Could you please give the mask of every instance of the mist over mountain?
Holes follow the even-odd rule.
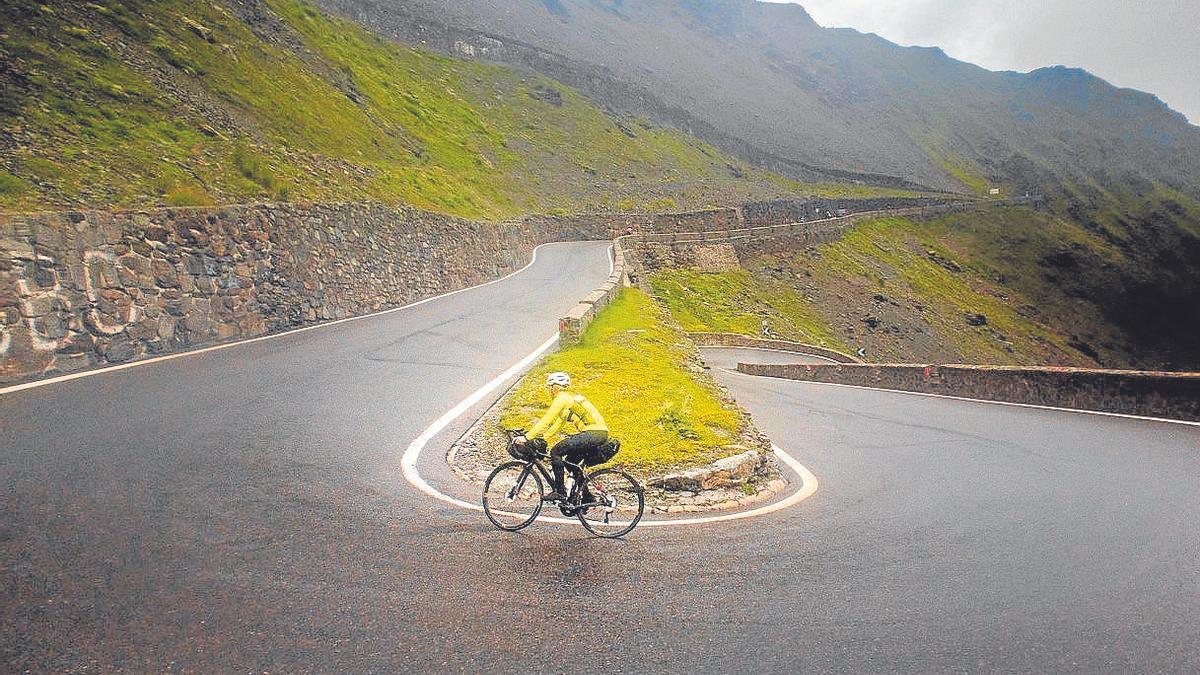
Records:
[[[875,35],[818,26],[801,6],[742,0],[494,0],[319,0],[322,5],[401,39],[426,41],[429,46],[546,71],[576,86],[610,109],[643,115],[681,127],[747,159],[806,178],[815,174],[873,182],[908,182],[937,189],[980,192],[995,184],[1016,192],[1031,189],[1093,201],[1112,191],[1143,192],[1157,186],[1200,196],[1200,130],[1151,94],[1116,88],[1082,70],[1051,66],[1028,74],[991,71],[950,58],[937,48],[900,47]]]

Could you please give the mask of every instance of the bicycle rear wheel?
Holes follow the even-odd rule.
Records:
[[[593,500],[581,503],[577,516],[583,526],[596,536],[607,538],[618,538],[627,534],[635,528],[644,513],[644,491],[637,481],[624,472],[616,469],[603,469],[588,476],[581,490],[583,495],[592,494]]]
[[[485,514],[496,527],[508,531],[516,531],[528,526],[536,519],[542,509],[543,485],[541,479],[531,465],[523,462],[512,461],[497,467],[485,481],[482,502]]]

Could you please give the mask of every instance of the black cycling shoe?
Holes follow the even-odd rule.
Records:
[[[547,502],[560,502],[565,500],[565,496],[561,493],[557,491],[554,491],[547,494],[542,497],[542,501]]]

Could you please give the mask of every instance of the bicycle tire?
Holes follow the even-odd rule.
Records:
[[[605,510],[595,506],[580,508],[576,515],[583,526],[594,535],[603,538],[620,538],[632,531],[640,521],[644,513],[645,503],[644,490],[639,483],[628,474],[618,469],[609,468],[597,471],[587,476],[581,490],[588,491],[600,499],[609,498],[614,499],[613,505]],[[608,521],[615,515],[623,512],[628,521]]]
[[[499,529],[512,532],[519,531],[535,521],[542,509],[542,498],[545,494],[542,480],[536,471],[527,462],[512,461],[499,466],[491,472],[485,482],[482,495],[483,511],[491,523]],[[521,472],[527,472],[524,481],[532,480],[535,494],[529,496],[531,510],[528,515],[498,508],[494,511],[489,499],[489,494],[498,477],[510,474],[514,470]],[[500,492],[496,494],[506,494],[510,502],[516,497],[510,493]],[[497,516],[512,516],[510,519]],[[511,487],[515,487],[515,476]],[[529,485],[522,484],[527,490]]]

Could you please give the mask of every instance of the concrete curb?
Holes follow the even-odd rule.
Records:
[[[862,363],[858,358],[825,347],[792,341],[781,340],[728,333],[688,333],[688,337],[700,347],[739,347],[770,350],[812,355],[817,356],[841,363],[852,364]]]
[[[780,474],[766,483],[761,490],[751,495],[730,495],[730,499],[710,504],[684,504],[675,502],[667,504],[653,504],[647,501],[647,512],[660,514],[705,513],[743,508],[786,497],[790,482]],[[460,467],[458,456],[465,442],[469,439],[478,437],[485,422],[496,417],[501,405],[523,380],[524,376],[515,379],[494,402],[475,419],[462,434],[452,442],[445,455],[445,460],[456,477],[470,485],[478,485],[477,480]],[[648,488],[650,484],[667,476],[658,476],[647,479],[644,486]],[[696,469],[710,469],[711,465]]]

